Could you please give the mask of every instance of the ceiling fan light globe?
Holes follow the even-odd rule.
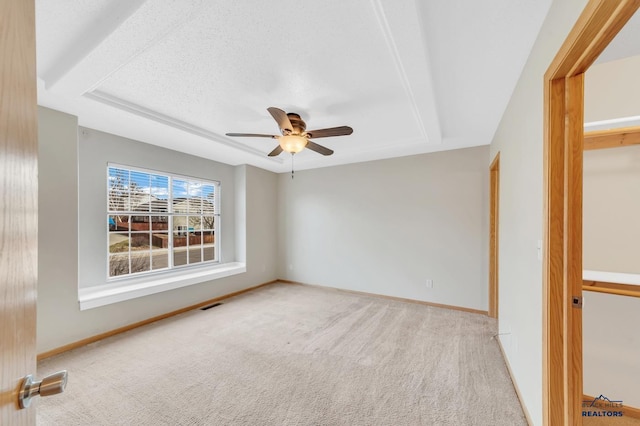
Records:
[[[307,144],[307,139],[304,137],[296,135],[287,135],[278,137],[279,143],[283,150],[290,153],[294,154],[299,152],[303,150]]]

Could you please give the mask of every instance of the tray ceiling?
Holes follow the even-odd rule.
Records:
[[[301,114],[310,129],[347,125],[354,127],[354,135],[320,140],[336,153],[328,158],[307,150],[296,155],[296,170],[487,144],[492,139],[551,1],[517,0],[462,1],[358,0],[235,2],[220,0],[95,0],[79,2],[74,0],[36,1],[39,104],[77,115],[80,125],[231,164],[250,164],[280,173],[288,170],[291,162],[284,154],[274,159],[265,156],[277,143],[269,139],[235,139],[224,136],[225,132],[277,133],[277,126],[265,108],[272,106]]]

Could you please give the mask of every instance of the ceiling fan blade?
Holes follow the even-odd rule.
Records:
[[[331,155],[335,152],[334,151],[321,145],[315,143],[311,141],[308,141],[306,147],[307,148],[311,150],[326,156]]]
[[[349,135],[353,133],[353,129],[348,126],[342,126],[338,127],[330,128],[316,130],[306,131],[310,138],[319,138],[336,136]]]
[[[272,116],[278,124],[281,131],[287,130],[289,132],[293,132],[293,127],[287,115],[283,110],[274,107],[270,107],[267,109]]]
[[[283,150],[281,146],[279,144],[275,149],[267,155],[271,157],[279,155]]]
[[[272,135],[260,134],[240,133],[226,133],[226,136],[235,137],[259,137],[276,138],[276,136]]]

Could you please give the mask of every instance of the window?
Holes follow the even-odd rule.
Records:
[[[108,278],[137,275],[210,263],[217,263],[219,258],[219,220],[219,182],[208,181],[147,170],[134,169],[109,164],[107,176],[107,210]]]

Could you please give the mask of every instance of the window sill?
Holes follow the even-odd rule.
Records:
[[[84,288],[80,288],[78,297],[80,310],[86,310],[153,294],[230,276],[246,272],[246,263],[234,262],[220,265],[213,267],[184,271],[172,271],[159,276],[134,278],[118,282]]]

